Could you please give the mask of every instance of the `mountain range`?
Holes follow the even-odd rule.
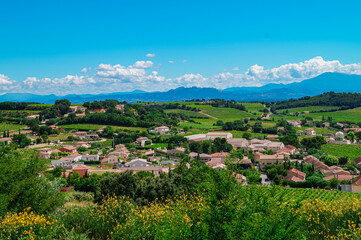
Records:
[[[327,92],[361,92],[361,75],[353,75],[338,73],[324,73],[319,76],[294,83],[286,84],[277,84],[273,83],[258,87],[237,87],[221,90],[213,88],[202,88],[194,87],[188,88],[182,87],[163,92],[146,92],[139,90],[128,92],[123,92],[103,94],[94,95],[92,94],[57,96],[53,94],[49,95],[39,95],[28,93],[7,93],[0,96],[0,101],[17,101],[47,103],[53,103],[58,99],[68,99],[73,103],[82,103],[88,101],[115,99],[120,101],[135,102],[141,101],[144,102],[155,102],[178,101],[197,99],[210,99],[215,98],[240,101],[272,101],[287,100],[293,98],[298,98],[306,96],[313,96]]]

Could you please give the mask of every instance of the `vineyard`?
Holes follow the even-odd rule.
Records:
[[[262,188],[265,194],[269,194],[271,198],[273,196],[276,200],[281,202],[295,200],[293,201],[313,200],[317,199],[321,201],[329,201],[343,199],[349,199],[354,198],[361,199],[361,194],[347,192],[318,189],[296,188],[281,187],[283,188],[277,188],[272,191],[268,191],[266,188]]]

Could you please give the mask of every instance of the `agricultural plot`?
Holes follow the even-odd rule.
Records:
[[[11,123],[7,123],[3,122],[4,123],[0,123],[0,134],[4,131],[8,131],[13,132],[18,131],[19,129],[23,129],[28,127],[25,125],[15,124]]]
[[[95,131],[101,129],[99,128],[104,127],[107,125],[89,124],[71,124],[69,125],[62,125],[61,127],[65,129],[66,130],[72,130],[72,129],[88,131],[91,130]],[[132,131],[144,131],[148,130],[146,128],[136,127],[130,127],[114,126],[110,126],[114,129],[120,129]]]
[[[334,144],[326,144],[321,147],[321,150],[328,154],[333,155],[340,157],[348,157],[351,159],[353,159],[357,157],[361,157],[361,145],[354,145]]]
[[[260,103],[251,103],[243,102],[245,103],[240,103],[245,106],[247,111],[257,111],[265,109],[264,105]]]
[[[326,118],[331,117],[332,117],[333,120],[340,121],[360,122],[361,122],[361,107],[357,108],[346,110],[332,112],[312,113],[305,115],[311,117],[315,120],[322,120],[322,117]]]
[[[252,114],[232,108],[227,108],[213,107],[210,105],[189,105],[192,107],[196,107],[200,109],[205,113],[211,116],[220,120],[227,121],[240,120],[238,119],[250,117],[255,117]]]
[[[361,199],[361,194],[355,193],[338,191],[334,191],[319,189],[299,188],[277,187],[270,190],[265,187],[259,187],[266,195],[270,195],[274,198],[281,202],[290,201],[299,201],[317,199],[323,201],[330,201],[339,199],[356,198]]]
[[[336,106],[311,106],[309,107],[300,107],[296,108],[280,109],[276,111],[282,113],[286,112],[293,113],[297,113],[295,112],[301,113],[306,111],[311,112],[327,111],[336,110],[340,108]]]
[[[185,110],[181,109],[168,109],[164,111],[167,113],[181,113],[189,117],[194,118],[208,118],[207,116],[202,114],[198,112]]]

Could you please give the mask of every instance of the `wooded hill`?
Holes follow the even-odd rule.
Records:
[[[319,106],[336,106],[340,107],[340,110],[345,109],[355,108],[361,106],[361,93],[342,93],[328,92],[320,95],[314,96],[312,97],[308,96],[297,99],[292,99],[285,101],[280,101],[274,102],[271,106],[272,111],[279,109],[283,109],[300,107]]]

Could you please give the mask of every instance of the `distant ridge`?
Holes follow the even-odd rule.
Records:
[[[0,95],[0,101],[24,101],[29,102],[52,103],[56,100],[65,98],[74,103],[82,103],[88,101],[114,99],[122,101],[133,102],[141,101],[144,102],[155,102],[178,101],[197,99],[207,99],[217,98],[230,100],[233,99],[237,101],[274,101],[287,100],[293,98],[298,98],[306,96],[313,96],[331,91],[338,92],[361,92],[361,75],[353,75],[338,73],[325,73],[313,78],[304,80],[300,82],[288,84],[277,84],[273,83],[258,87],[237,87],[220,90],[213,88],[202,88],[194,87],[188,88],[182,87],[170,90],[166,92],[148,92],[137,90],[130,92],[122,92],[102,94],[93,95],[93,94],[57,96],[53,94],[47,95],[39,95],[28,93],[9,93]]]

